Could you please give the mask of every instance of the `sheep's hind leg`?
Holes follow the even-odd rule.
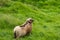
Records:
[[[20,37],[18,32],[16,35],[16,39],[19,40],[19,36]]]
[[[14,34],[14,38],[18,37],[17,36],[15,31]]]
[[[15,39],[19,38],[19,33],[14,32],[14,37]]]

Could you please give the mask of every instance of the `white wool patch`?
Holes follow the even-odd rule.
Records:
[[[22,36],[26,35],[26,30],[22,29],[22,27],[18,26],[17,25],[14,29],[14,31],[16,34],[17,35],[19,36],[17,37]]]
[[[20,30],[21,29],[20,26],[16,26],[14,29],[14,33],[16,30]]]

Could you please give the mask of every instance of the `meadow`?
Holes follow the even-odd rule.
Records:
[[[34,20],[33,24],[32,25],[32,30],[31,35],[27,36],[25,36],[18,39],[21,40],[60,40],[60,0],[0,0],[0,40],[14,40],[13,36],[14,38],[13,34],[13,30],[15,26],[23,24],[26,20],[28,18],[33,18]]]

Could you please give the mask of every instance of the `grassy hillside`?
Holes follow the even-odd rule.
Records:
[[[28,36],[21,37],[19,40],[60,40],[60,0],[52,0],[54,1],[50,0],[0,0],[0,40],[14,40],[13,35],[13,29],[15,26],[20,25],[25,22],[26,19],[29,18],[33,18],[34,19],[33,26],[32,34]]]

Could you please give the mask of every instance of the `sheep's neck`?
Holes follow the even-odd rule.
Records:
[[[24,26],[28,23],[26,21],[25,23],[20,26],[22,27],[26,27]]]
[[[32,24],[28,22],[25,22],[25,23],[20,26],[23,27],[24,27],[29,24],[30,25]]]
[[[25,25],[25,30],[27,31],[31,29],[32,28],[32,24],[29,23]]]

